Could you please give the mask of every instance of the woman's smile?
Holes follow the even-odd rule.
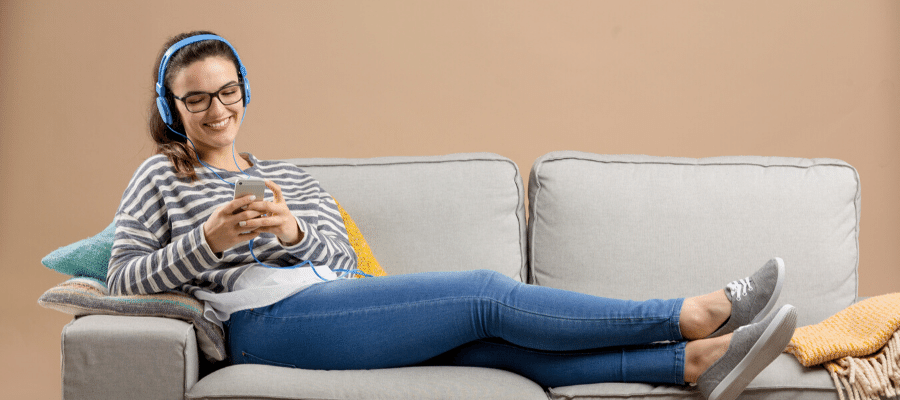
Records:
[[[226,128],[228,124],[232,119],[234,117],[230,116],[225,118],[204,124],[205,126],[210,128],[214,130],[220,130]]]

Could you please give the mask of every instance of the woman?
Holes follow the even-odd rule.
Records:
[[[794,330],[797,313],[789,305],[771,313],[784,279],[784,262],[775,258],[748,278],[730,283],[725,289],[690,298],[636,302],[611,299],[523,284],[491,271],[416,274],[367,279],[342,279],[357,275],[356,260],[335,202],[309,174],[288,163],[259,160],[247,153],[235,156],[234,145],[250,95],[245,68],[229,42],[208,32],[191,32],[171,38],[158,57],[157,94],[148,123],[159,153],[143,163],[126,190],[116,218],[117,230],[107,280],[113,294],[138,294],[180,289],[205,301],[207,318],[224,326],[228,332],[231,361],[319,369],[368,369],[439,363],[507,368],[548,387],[611,381],[681,384],[696,383],[706,398],[732,399],[784,349]],[[232,197],[234,180],[246,176],[266,179],[272,198]]]

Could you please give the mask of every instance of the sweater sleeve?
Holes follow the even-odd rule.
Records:
[[[327,266],[333,270],[357,270],[357,255],[350,244],[348,234],[341,215],[333,198],[325,190],[318,189],[318,207],[315,218],[303,218],[295,215],[300,229],[304,235],[303,239],[295,245],[287,248],[292,255],[301,260],[307,260],[315,266]],[[344,272],[337,275],[351,277],[352,273]]]
[[[111,295],[129,295],[158,293],[182,288],[184,284],[193,281],[198,275],[219,265],[221,261],[210,249],[203,235],[202,218],[196,218],[192,224],[182,224],[179,232],[172,232],[172,222],[176,220],[184,221],[187,217],[183,209],[171,210],[173,204],[166,201],[171,198],[184,199],[189,204],[197,204],[198,197],[206,201],[196,208],[203,213],[221,200],[208,192],[202,197],[196,188],[178,181],[166,157],[157,155],[148,159],[138,168],[124,193],[115,219],[116,229],[107,275],[107,283]]]
[[[116,219],[116,233],[108,270],[107,281],[111,295],[129,295],[157,293],[177,289],[204,271],[214,268],[221,260],[211,251],[204,237],[202,225],[194,229],[189,233],[170,243],[163,245],[144,224],[127,214],[119,213]]]

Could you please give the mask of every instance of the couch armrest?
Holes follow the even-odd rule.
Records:
[[[168,318],[94,315],[76,318],[64,327],[62,334],[62,399],[183,399],[185,394],[198,380],[199,358],[195,334],[192,325],[182,321]]]

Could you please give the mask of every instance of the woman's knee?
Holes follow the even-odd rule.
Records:
[[[499,281],[510,281],[513,279],[499,272],[492,270],[482,269],[475,270],[465,271],[465,273],[471,275],[473,280],[484,281],[496,280]]]
[[[477,270],[467,271],[467,286],[479,292],[477,294],[483,295],[495,299],[500,299],[504,298],[512,291],[522,283],[515,280],[497,271],[483,269]]]
[[[472,283],[478,283],[494,285],[507,286],[519,284],[519,282],[497,271],[485,269],[480,269],[478,270],[471,270],[462,272],[462,279],[467,282]]]

